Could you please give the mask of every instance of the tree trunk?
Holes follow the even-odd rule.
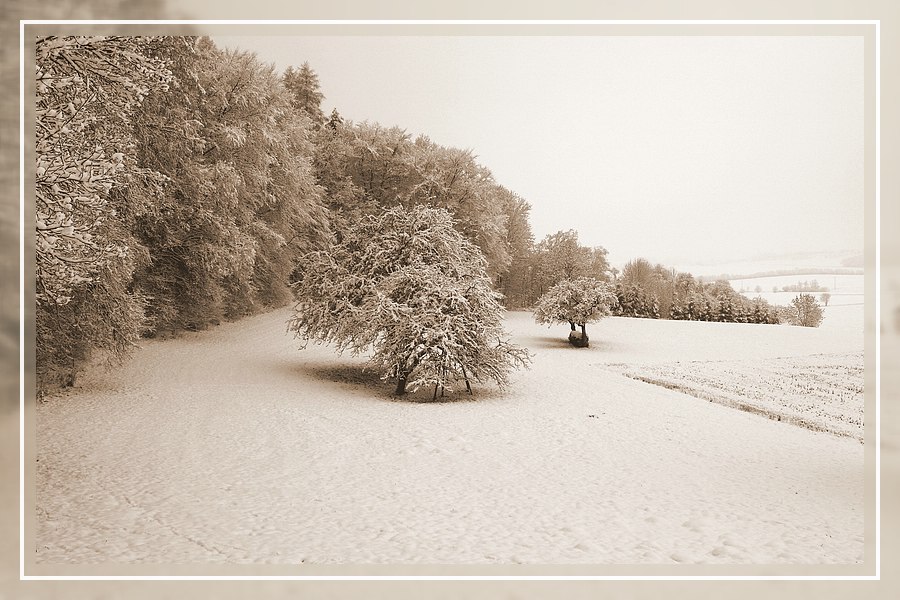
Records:
[[[397,384],[395,391],[395,395],[404,395],[406,392],[407,377],[405,373],[398,375]]]
[[[467,373],[464,367],[462,367],[462,371],[464,378],[468,394],[473,395],[472,389],[469,381]]]
[[[570,321],[569,322],[571,330],[571,331],[575,331],[576,330],[576,326],[574,322]]]
[[[395,390],[395,395],[404,395],[406,392],[407,379],[409,375],[417,366],[420,360],[420,357],[413,357],[411,361],[411,366],[407,361],[408,368],[402,371],[400,366],[397,366],[397,386]]]
[[[581,331],[579,335],[574,326],[570,332],[568,339],[569,343],[575,347],[578,348],[588,347],[588,337],[586,333],[586,329],[584,324],[579,324]]]

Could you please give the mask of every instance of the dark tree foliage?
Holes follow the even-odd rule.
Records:
[[[220,51],[207,39],[169,38],[157,50],[172,63],[178,83],[169,94],[152,96],[136,126],[143,161],[169,178],[152,205],[135,217],[135,228],[151,256],[151,264],[140,274],[140,286],[151,299],[150,311],[156,330],[202,328],[223,318],[233,318],[290,300],[289,277],[296,257],[325,228],[325,216],[309,158],[312,154],[310,119],[292,108],[291,99],[270,66],[262,65],[252,54]]]

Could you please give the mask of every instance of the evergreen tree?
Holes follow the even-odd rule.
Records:
[[[290,66],[285,71],[282,79],[284,85],[291,94],[291,104],[295,109],[303,111],[312,121],[318,127],[325,123],[326,119],[321,109],[321,103],[325,96],[321,93],[318,76],[308,62],[304,62],[298,70]]]
[[[344,121],[339,112],[334,108],[331,113],[329,118],[327,122],[326,121],[326,126],[333,130],[335,130],[339,127],[343,125]]]
[[[700,320],[705,321],[716,321],[716,315],[715,302],[710,296],[704,296],[702,303],[700,315]]]
[[[718,299],[718,311],[716,320],[720,322],[736,322],[736,310],[731,298],[727,296],[723,296]]]

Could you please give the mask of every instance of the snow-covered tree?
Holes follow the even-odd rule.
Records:
[[[172,76],[165,62],[151,55],[154,38],[111,36],[49,36],[36,39],[35,84],[36,88],[35,125],[36,176],[35,180],[36,336],[37,372],[40,387],[50,383],[73,384],[78,367],[95,349],[103,349],[113,361],[124,356],[142,330],[146,299],[131,286],[132,274],[145,257],[119,213],[124,192],[140,179],[150,186],[161,181],[157,173],[139,167],[131,125],[134,114],[140,111],[148,94],[167,88]]]
[[[67,304],[76,288],[95,281],[103,268],[125,258],[129,248],[115,234],[101,235],[116,213],[108,201],[111,190],[125,185],[129,174],[135,174],[134,141],[130,133],[129,118],[151,91],[166,88],[172,76],[163,62],[147,55],[152,38],[109,36],[49,37],[39,38],[36,43],[36,234],[37,300],[46,304]]]
[[[753,299],[747,310],[749,314],[748,318],[748,322],[762,324],[778,324],[778,313],[777,308],[772,306],[764,298],[758,297]]]
[[[636,283],[624,283],[620,281],[615,284],[614,291],[617,298],[617,302],[614,306],[615,315],[620,316],[644,318],[659,318],[659,306],[658,299]]]
[[[501,187],[501,203],[506,219],[506,246],[510,261],[509,266],[498,274],[498,289],[504,294],[504,301],[507,308],[520,308],[532,305],[535,299],[531,295],[531,259],[534,242],[533,233],[528,219],[531,207],[529,203],[513,192]]]
[[[316,126],[320,126],[327,121],[321,109],[321,103],[325,96],[321,91],[318,76],[308,62],[304,62],[299,69],[295,69],[291,66],[287,67],[282,78],[283,84],[292,95],[292,105],[296,108],[304,111]]]
[[[292,107],[292,97],[271,65],[262,64],[252,53],[219,50],[208,38],[172,38],[159,43],[156,51],[169,60],[177,78],[167,94],[151,94],[135,126],[142,161],[170,178],[156,201],[139,211],[132,207],[135,230],[153,259],[139,274],[139,285],[152,300],[148,310],[158,329],[202,328],[222,318],[236,318],[261,307],[277,306],[290,301],[289,280],[296,258],[325,227],[325,217],[312,169],[312,125],[307,114]]]
[[[821,323],[823,319],[823,313],[821,307],[814,297],[810,294],[803,293],[795,297],[790,304],[790,324],[808,327],[818,327]]]
[[[611,308],[617,304],[616,296],[609,284],[590,277],[580,277],[573,280],[563,280],[555,285],[539,299],[534,311],[535,318],[538,323],[551,325],[566,322],[571,326],[569,340],[575,347],[588,347],[589,341],[585,324],[598,321],[611,314]],[[575,330],[580,326],[580,332]]]
[[[505,238],[507,223],[503,198],[504,190],[496,184],[490,171],[476,161],[473,151],[440,146],[424,136],[419,136],[403,158],[407,174],[409,186],[400,198],[405,205],[422,204],[448,210],[457,221],[457,229],[480,248],[488,262],[487,267],[490,275],[496,275],[506,270],[511,262]]]
[[[471,394],[470,382],[492,380],[502,387],[507,383],[510,369],[530,363],[528,352],[509,343],[502,328],[503,311],[498,293],[492,290],[486,270],[486,261],[480,250],[456,229],[454,220],[446,210],[417,205],[408,211],[398,206],[375,216],[366,216],[328,248],[307,254],[300,262],[294,291],[297,302],[288,326],[300,338],[333,343],[339,350],[360,353],[372,351],[371,364],[380,371],[384,379],[397,379],[397,395],[428,385],[449,390],[462,380]]]
[[[325,125],[333,130],[335,130],[344,124],[344,120],[337,109],[333,108],[331,113]]]
[[[548,235],[536,245],[534,254],[535,264],[535,276],[537,280],[539,292],[540,297],[556,284],[561,281],[587,275],[586,269],[591,257],[590,249],[580,244],[576,230],[567,230]]]
[[[630,261],[625,265],[619,278],[621,282],[628,284],[634,284],[643,289],[649,292],[654,286],[654,266],[646,259],[642,258],[638,258]]]
[[[414,140],[403,128],[385,127],[377,123],[341,122],[339,118],[331,120],[317,133],[315,165],[319,184],[325,189],[334,228],[338,234],[354,224],[360,215],[373,214],[400,204],[407,208],[420,205],[446,209],[457,221],[457,229],[483,252],[488,262],[488,272],[492,277],[507,270],[511,259],[507,242],[508,219],[504,205],[505,190],[495,182],[489,170],[478,163],[470,151],[440,146],[423,135]]]

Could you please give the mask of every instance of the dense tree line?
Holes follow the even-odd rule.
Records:
[[[72,38],[44,37],[36,42],[36,140],[35,223],[37,364],[39,381],[58,379],[71,384],[78,366],[94,348],[107,348],[113,357],[123,354],[143,328],[144,309],[150,300],[132,284],[134,271],[148,261],[146,249],[140,248],[127,224],[126,189],[141,187],[149,190],[163,185],[162,177],[137,164],[135,137],[131,125],[149,93],[165,92],[173,76],[163,61],[152,56],[151,39],[122,37]]]
[[[289,280],[298,256],[329,235],[323,192],[312,167],[314,124],[307,112],[296,109],[295,98],[278,73],[250,53],[219,50],[207,37],[94,37],[48,37],[37,40],[37,241],[37,365],[40,384],[71,382],[91,351],[102,350],[113,360],[121,358],[140,336],[187,329],[201,329],[224,318],[233,318],[290,300]]]
[[[423,135],[415,139],[398,127],[385,127],[378,124],[346,122],[334,113],[316,134],[315,169],[317,179],[325,191],[335,233],[341,235],[363,215],[375,214],[384,209],[401,206],[407,209],[421,205],[445,209],[455,217],[459,231],[483,252],[488,262],[488,272],[495,281],[509,271],[514,256],[526,252],[530,234],[523,200],[494,181],[490,171],[478,163],[471,151],[440,146]]]
[[[71,383],[89,355],[100,349],[113,361],[124,357],[139,337],[195,329],[289,302],[292,283],[305,278],[303,256],[340,242],[370,218],[399,207],[407,211],[423,206],[446,211],[455,229],[485,257],[485,272],[493,286],[515,288],[512,272],[533,249],[526,201],[497,183],[471,151],[444,147],[423,136],[413,139],[401,128],[345,121],[335,109],[327,118],[320,107],[323,97],[315,71],[306,63],[280,74],[251,53],[221,50],[205,37],[42,37],[36,44],[37,130],[36,159],[37,361],[40,384]]]
[[[680,272],[639,258],[628,262],[614,284],[618,303],[613,313],[622,316],[684,320],[775,324],[781,322],[779,308],[760,298],[750,299],[735,291],[728,281],[703,282],[689,273]]]

